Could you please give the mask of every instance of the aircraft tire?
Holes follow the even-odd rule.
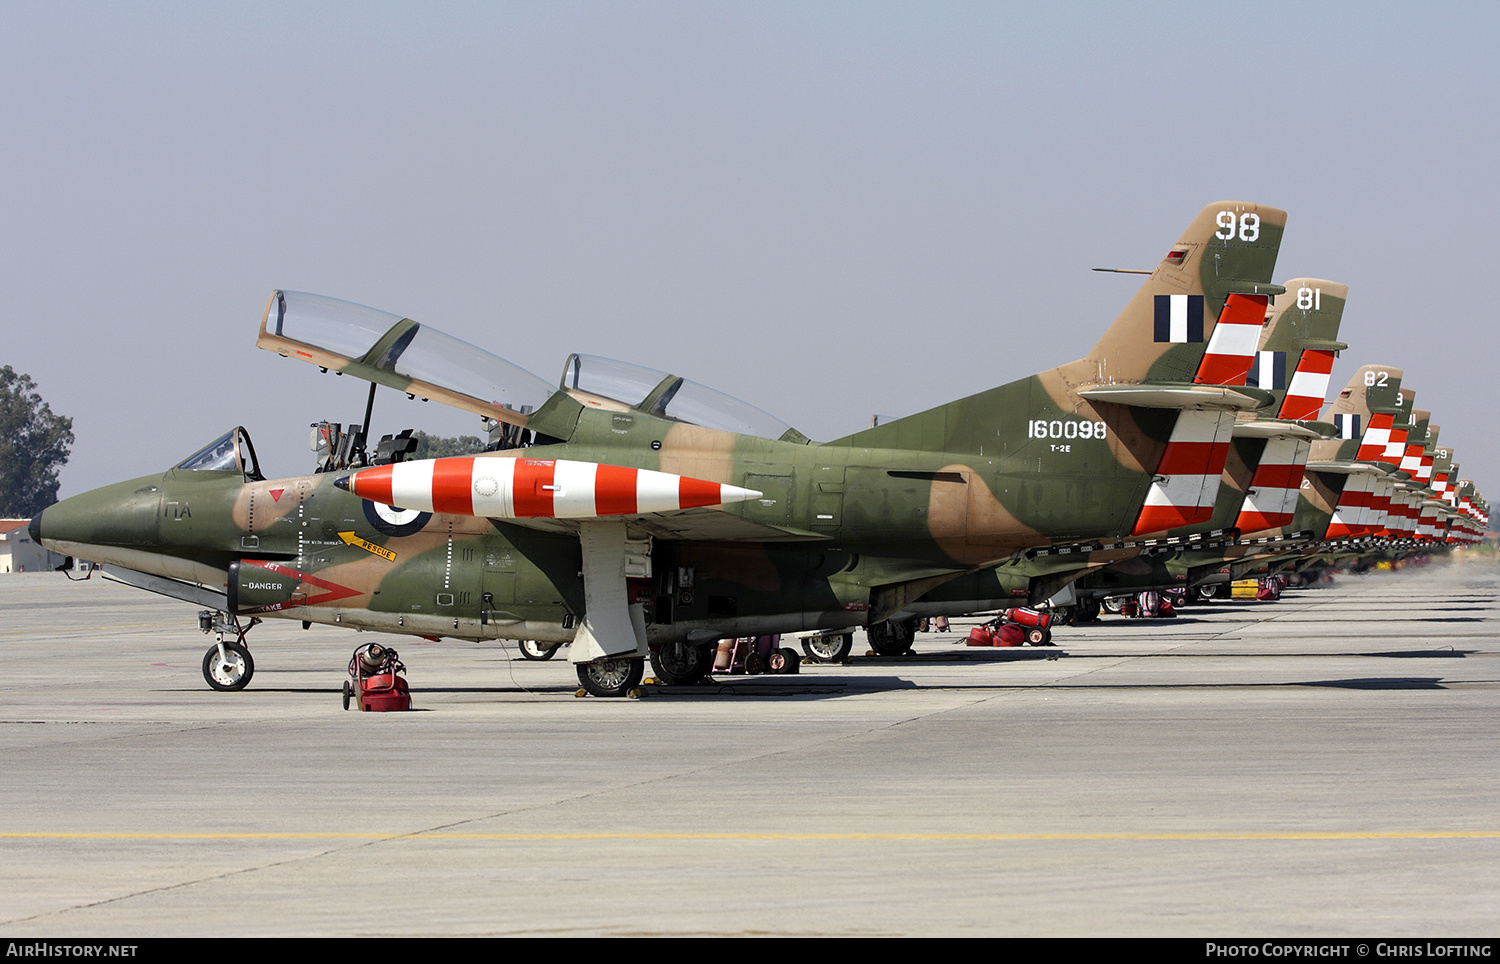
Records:
[[[1098,599],[1088,599],[1077,604],[1074,608],[1072,623],[1078,625],[1096,622],[1099,620],[1101,607]]]
[[[639,657],[618,657],[577,664],[577,674],[580,684],[591,696],[612,698],[623,697],[640,684],[644,674],[644,660]]]
[[[805,638],[802,642],[802,649],[808,661],[815,663],[842,663],[848,658],[853,646],[853,632],[836,635],[829,635]]]
[[[205,653],[202,663],[203,676],[212,689],[225,692],[242,690],[248,683],[254,674],[254,662],[247,648],[237,642],[225,642],[224,647],[228,660],[220,664],[218,645],[210,646]]]
[[[521,640],[517,646],[523,658],[530,660],[549,660],[553,657],[563,644],[559,643],[549,647],[537,640]]]
[[[681,645],[673,643],[666,643],[652,651],[650,657],[653,673],[658,681],[666,685],[694,685],[707,676],[712,666],[713,652],[711,647],[700,645]]]
[[[1126,597],[1120,596],[1109,596],[1104,599],[1102,603],[1102,609],[1106,612],[1113,614],[1120,614]]]
[[[911,651],[916,629],[916,620],[899,623],[887,619],[867,628],[867,634],[871,648],[877,656],[888,657],[901,656]]]

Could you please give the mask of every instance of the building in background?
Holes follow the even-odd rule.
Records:
[[[51,571],[63,564],[66,559],[63,555],[53,552],[34,542],[27,530],[30,519],[0,519],[0,574],[23,572]]]

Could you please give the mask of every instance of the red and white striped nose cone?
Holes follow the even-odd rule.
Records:
[[[494,518],[542,518],[581,519],[671,511],[739,502],[760,497],[759,491],[667,473],[581,461],[516,458],[453,457],[397,463],[360,470],[346,478],[344,487],[361,498],[406,509]]]

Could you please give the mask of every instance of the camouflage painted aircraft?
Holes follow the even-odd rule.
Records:
[[[32,536],[51,548],[107,565],[116,579],[204,606],[199,622],[220,637],[204,656],[204,676],[215,689],[238,689],[254,673],[241,619],[288,618],[391,633],[569,643],[581,684],[596,695],[621,695],[639,683],[647,654],[667,681],[690,681],[707,672],[712,642],[730,636],[878,625],[937,585],[1035,549],[1166,534],[1210,518],[1233,417],[1270,401],[1264,390],[1223,385],[1258,333],[1269,299],[1285,289],[1270,282],[1286,216],[1274,208],[1227,201],[1202,210],[1091,352],[1073,363],[821,445],[766,414],[680,377],[590,356],[571,355],[558,389],[497,357],[407,318],[320,296],[274,291],[262,320],[259,346],[348,375],[426,398],[434,398],[502,425],[505,448],[474,457],[403,461],[395,438],[381,443],[386,465],[364,455],[361,434],[320,474],[275,480],[263,477],[247,434],[238,427],[165,472],[86,493],[50,507],[31,521]]]
[[[1286,547],[1274,546],[1230,563],[1231,578],[1268,574],[1285,565],[1316,556],[1329,560],[1327,542],[1341,548],[1342,558],[1353,558],[1351,540],[1360,539],[1361,548],[1376,529],[1377,496],[1387,497],[1394,484],[1387,479],[1388,471],[1373,455],[1383,453],[1399,405],[1402,370],[1391,366],[1367,365],[1356,371],[1330,407],[1328,417],[1334,430],[1332,437],[1312,442],[1295,515],[1283,532],[1292,534],[1297,544]]]
[[[1191,573],[1221,564],[1237,535],[1258,535],[1291,519],[1310,440],[1319,438],[1326,427],[1308,425],[1321,407],[1334,354],[1347,346],[1336,340],[1348,290],[1345,285],[1320,279],[1295,278],[1281,286],[1286,290],[1260,319],[1247,318],[1236,350],[1208,350],[1199,372],[1229,385],[1245,385],[1268,394],[1266,408],[1274,417],[1243,410],[1218,431],[1213,459],[1207,464],[1200,503],[1211,507],[1209,515],[1143,539],[1141,531],[1113,544],[1038,548],[994,568],[964,575],[935,588],[907,608],[923,616],[977,612],[1019,603],[1069,606],[1087,618],[1098,612],[1097,599],[1117,593],[1185,585]]]

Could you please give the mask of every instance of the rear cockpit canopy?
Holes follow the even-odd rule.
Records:
[[[777,440],[805,443],[809,440],[787,423],[748,403],[682,377],[617,360],[574,353],[566,361],[560,388],[587,407],[621,411],[633,409],[655,416],[720,430]]]

